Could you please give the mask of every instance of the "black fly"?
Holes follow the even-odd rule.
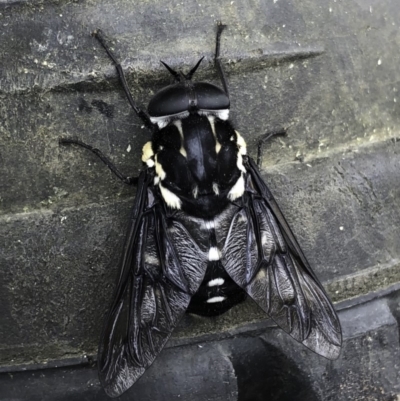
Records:
[[[218,24],[214,62],[221,78],[223,89],[209,83],[191,81],[202,59],[186,74],[175,71],[163,62],[177,82],[160,90],[150,101],[147,113],[138,107],[132,97],[120,65],[106,44],[100,31],[93,33],[114,63],[131,106],[152,134],[151,140],[143,146],[144,169],[138,177],[126,177],[97,149],[74,139],[61,139],[61,144],[75,144],[93,151],[124,183],[138,185],[131,225],[127,236],[114,298],[103,332],[99,348],[98,364],[100,380],[108,395],[115,397],[127,390],[149,367],[160,352],[185,312],[208,316],[222,314],[249,296],[287,333],[313,351],[329,359],[338,358],[342,341],[340,323],[333,307],[322,286],[313,272],[276,202],[262,178],[255,163],[246,153],[246,143],[229,121],[230,102],[227,83],[219,55],[221,33],[226,26]]]

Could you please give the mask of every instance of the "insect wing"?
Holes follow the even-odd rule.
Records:
[[[223,260],[225,268],[232,278],[278,325],[295,339],[313,351],[329,359],[336,359],[339,354],[342,340],[340,323],[335,311],[325,291],[310,267],[299,245],[272,195],[263,180],[253,160],[247,157],[243,161],[247,172],[247,186],[243,199],[243,207],[238,209],[232,220],[223,251]]]
[[[139,178],[138,190],[131,223],[125,245],[120,273],[114,297],[100,343],[98,360],[100,380],[107,394],[112,397],[118,396],[132,386],[151,364],[162,349],[187,308],[192,296],[197,290],[204,276],[207,264],[207,257],[200,250],[182,223],[169,215],[153,184],[153,174],[146,169]]]

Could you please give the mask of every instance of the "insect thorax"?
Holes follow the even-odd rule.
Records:
[[[246,146],[244,140],[233,128],[230,122],[214,115],[193,113],[184,118],[174,120],[156,132],[153,136],[152,141],[144,146],[142,159],[150,167],[154,167],[156,172],[155,185],[158,185],[162,196],[167,205],[172,208],[184,210],[193,215],[212,216],[220,212],[228,202],[239,198],[244,193],[244,176],[245,170],[242,163],[242,155],[246,153]]]

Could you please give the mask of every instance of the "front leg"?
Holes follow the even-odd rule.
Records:
[[[120,180],[129,185],[136,185],[138,182],[138,177],[128,177],[121,173],[118,169],[99,149],[95,148],[90,145],[86,144],[83,142],[78,140],[66,138],[59,138],[59,145],[67,145],[72,144],[77,145],[89,150],[97,156]]]
[[[220,20],[217,25],[216,46],[214,57],[214,63],[217,69],[225,92],[229,99],[229,91],[226,76],[220,57],[220,40],[222,32],[226,27]]]
[[[91,34],[99,41],[99,42],[103,47],[115,66],[120,80],[123,87],[124,91],[131,106],[135,112],[143,122],[146,127],[151,130],[155,129],[155,124],[152,123],[149,115],[143,110],[138,106],[133,98],[129,88],[122,68],[119,62],[107,44],[103,36],[102,31],[98,29]]]

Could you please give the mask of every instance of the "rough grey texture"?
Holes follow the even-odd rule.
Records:
[[[141,148],[150,136],[128,105],[111,64],[89,32],[100,27],[110,38],[125,70],[135,99],[144,106],[154,92],[170,81],[158,59],[162,59],[175,67],[190,68],[202,54],[206,56],[197,77],[218,82],[211,63],[214,46],[215,22],[220,19],[229,25],[222,39],[222,52],[231,91],[233,120],[254,154],[257,137],[270,129],[286,127],[288,135],[269,144],[263,160],[265,176],[317,274],[337,301],[385,288],[400,281],[400,236],[399,121],[400,8],[396,0],[305,1],[186,1],[182,3],[149,1],[24,1],[0,0],[0,239],[0,366],[7,371],[21,364],[56,364],[95,353],[103,317],[112,294],[119,249],[135,191],[118,182],[94,157],[81,149],[59,148],[57,138],[75,136],[105,151],[125,173],[135,175],[140,167]],[[388,399],[390,391],[395,391],[397,368],[385,375],[376,375],[393,362],[399,343],[395,333],[399,321],[398,296],[386,300],[395,319],[368,324],[373,305],[348,313],[350,322],[358,312],[362,329],[347,341],[344,354],[353,346],[355,355],[331,364],[324,377],[325,361],[313,359],[312,382],[321,382],[321,390],[313,385],[311,397],[335,397],[340,382],[344,399]],[[249,301],[217,319],[206,320],[187,317],[173,339],[176,351],[190,367],[190,352],[178,347],[208,333],[218,349],[217,335],[262,320],[264,316]],[[293,356],[295,345],[282,335],[283,352],[291,357],[298,372],[309,369]],[[70,391],[83,391],[84,381],[75,380],[80,371],[70,370]],[[161,375],[176,354],[166,354],[157,374]],[[52,388],[60,383],[63,372],[54,371]],[[97,386],[93,370],[85,369],[87,380]],[[240,385],[225,388],[233,398]],[[233,343],[220,343],[224,353]],[[242,347],[250,353],[252,346],[247,343]],[[88,390],[87,400],[95,396]]]

